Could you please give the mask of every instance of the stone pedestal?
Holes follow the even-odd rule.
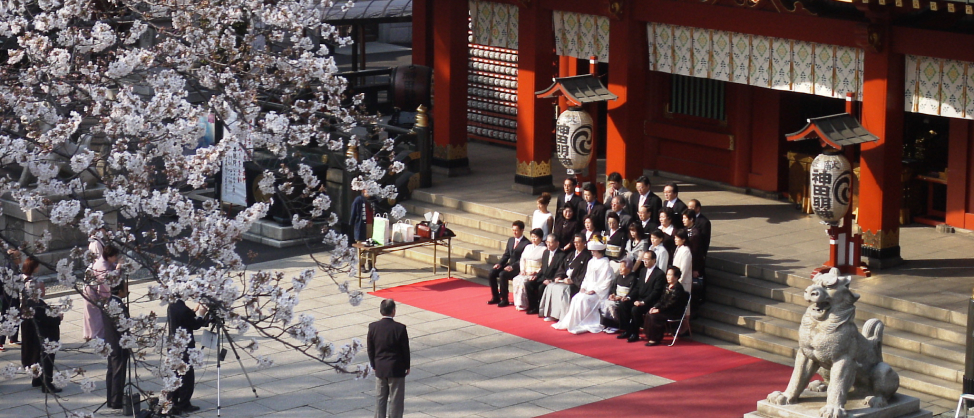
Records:
[[[861,396],[850,396],[845,406],[848,418],[932,418],[931,412],[920,409],[919,399],[901,394],[896,394],[888,406],[883,408],[871,408],[863,405]],[[743,418],[819,418],[819,409],[825,405],[827,395],[823,392],[812,392],[807,390],[800,396],[800,402],[794,405],[774,405],[763,399],[757,403],[757,411],[745,414]]]
[[[283,226],[276,222],[265,219],[260,219],[251,226],[250,230],[244,233],[242,237],[245,240],[259,243],[277,248],[283,248],[301,245],[306,243],[315,241],[320,242],[322,238],[320,234],[316,233],[309,236],[309,231],[319,231],[323,223],[316,223],[313,228],[305,230],[296,230],[291,225]]]

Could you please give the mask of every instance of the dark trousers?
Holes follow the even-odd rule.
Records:
[[[123,391],[127,369],[127,363],[129,356],[129,350],[119,349],[114,352],[108,358],[108,364],[106,378],[107,400],[108,406],[116,409],[122,407],[123,397]]]
[[[668,314],[664,312],[660,312],[655,314],[650,314],[646,315],[644,326],[645,334],[648,340],[658,342],[662,340],[665,332],[665,327],[668,320],[679,320],[682,315],[682,310],[677,314]]]
[[[509,272],[503,269],[508,266],[501,266],[499,269],[491,269],[488,278],[489,284],[491,288],[492,297],[495,299],[507,300],[509,291],[509,282],[519,274],[519,266],[511,266],[513,270]]]
[[[640,306],[635,306],[633,300],[628,300],[620,303],[619,311],[621,327],[625,332],[634,335],[639,335],[639,328],[642,324],[644,315],[646,315],[651,308],[651,306],[644,304]]]
[[[191,405],[191,400],[195,387],[195,372],[194,368],[190,366],[187,372],[182,377],[182,385],[175,391],[169,394],[169,400],[173,403],[173,407],[179,409],[183,409]],[[183,360],[188,363],[189,362],[188,355],[184,355]]]
[[[50,389],[54,389],[52,382],[54,370],[53,366],[56,355],[42,352],[40,356],[40,363],[43,372],[42,375],[36,378],[32,378],[32,387],[38,387],[42,385]]]
[[[12,306],[20,309],[21,305],[21,302],[19,298],[10,298],[6,295],[3,295],[0,299],[0,314],[6,314]],[[15,328],[14,334],[10,336],[10,342],[15,343],[19,342],[18,336],[19,326]],[[2,346],[6,343],[7,337],[6,335],[0,335],[0,346]],[[0,289],[0,293],[4,293],[2,289]]]
[[[540,300],[544,292],[547,285],[543,284],[543,280],[531,280],[526,283],[526,291],[529,303],[528,310],[539,310]]]

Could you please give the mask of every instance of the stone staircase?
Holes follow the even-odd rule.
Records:
[[[804,289],[813,282],[808,278],[753,267],[711,257],[713,263],[708,259],[706,303],[699,308],[699,317],[691,323],[695,332],[760,350],[794,358],[797,345],[799,324],[807,306],[803,296]],[[885,324],[883,353],[885,360],[899,373],[901,387],[953,400],[961,394],[966,338],[966,315],[913,302],[857,290],[855,280],[851,289],[861,297],[857,304],[856,322],[860,329],[865,321],[871,318],[879,318]]]
[[[799,323],[807,305],[803,298],[803,290],[813,282],[807,277],[800,277],[723,259],[718,255],[711,255],[707,271],[707,302],[699,309],[699,317],[692,322],[694,331],[712,337],[794,359],[797,344]],[[913,302],[858,290],[854,281],[851,289],[862,296],[857,305],[856,323],[860,327],[869,318],[880,318],[885,324],[883,353],[886,361],[899,373],[902,387],[952,400],[957,399],[961,391],[965,353],[966,315]],[[452,242],[452,267],[455,272],[486,279],[490,267],[502,256],[504,243],[510,236],[510,223],[518,219],[529,223],[529,213],[506,209],[501,203],[497,207],[465,201],[416,189],[411,200],[401,203],[408,211],[407,218],[417,223],[427,211],[438,211],[456,236]],[[433,249],[417,248],[391,254],[429,263],[433,262]],[[436,255],[441,266],[447,264],[447,255],[441,251]],[[514,206],[530,208],[523,204]]]

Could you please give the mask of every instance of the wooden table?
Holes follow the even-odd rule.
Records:
[[[410,242],[393,243],[381,246],[367,246],[360,242],[356,242],[352,246],[358,250],[358,273],[359,287],[362,288],[362,274],[363,266],[366,260],[370,260],[373,267],[376,265],[376,260],[379,255],[419,247],[433,247],[433,273],[436,273],[438,264],[437,251],[437,247],[442,246],[446,246],[448,257],[448,277],[452,276],[452,237],[431,238],[418,238],[414,241]],[[373,291],[376,291],[376,285],[373,281]]]

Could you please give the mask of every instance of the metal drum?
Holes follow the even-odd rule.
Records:
[[[414,65],[395,67],[391,69],[390,77],[392,102],[395,107],[407,111],[414,111],[419,105],[431,106],[432,84],[432,70],[430,67]]]

